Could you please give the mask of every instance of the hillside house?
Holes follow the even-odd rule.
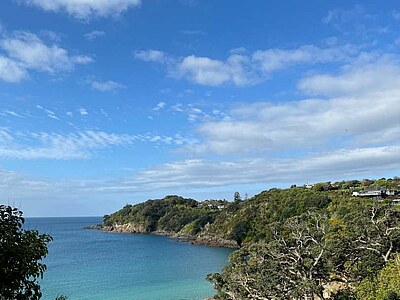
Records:
[[[378,189],[374,190],[365,190],[357,192],[353,192],[352,195],[352,196],[357,197],[372,197],[377,200],[387,197],[392,197],[400,194],[400,191],[398,190],[391,190],[381,189]]]

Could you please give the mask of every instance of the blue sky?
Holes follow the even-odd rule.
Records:
[[[232,198],[235,191],[252,195],[271,187],[356,178],[378,178],[400,175],[400,8],[397,1],[313,1],[113,0],[4,0],[0,4],[0,188],[3,202],[18,206],[29,216],[60,216],[101,215],[115,211],[125,204],[176,194],[201,200],[211,198]]]

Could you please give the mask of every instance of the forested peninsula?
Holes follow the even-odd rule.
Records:
[[[206,278],[214,285],[217,294],[214,299],[383,299],[400,299],[400,179],[396,177],[392,179],[342,181],[333,183],[327,182],[284,189],[270,189],[248,199],[242,199],[236,192],[233,201],[219,200],[198,201],[177,196],[171,196],[134,205],[128,205],[113,214],[104,216],[103,224],[90,227],[112,232],[162,234],[187,240],[194,243],[237,248],[231,255],[228,264],[221,273],[211,274]]]

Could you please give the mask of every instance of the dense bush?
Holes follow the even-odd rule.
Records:
[[[320,183],[310,187],[293,186],[289,189],[272,189],[263,192],[249,199],[241,200],[236,196],[236,201],[229,203],[224,201],[212,200],[201,202],[176,196],[172,196],[135,205],[128,205],[119,211],[104,218],[104,224],[121,224],[130,223],[142,225],[148,231],[161,230],[165,231],[235,240],[240,248],[231,255],[229,263],[221,273],[212,274],[208,276],[218,293],[216,297],[220,299],[280,299],[312,297],[316,295],[323,299],[398,299],[399,290],[387,286],[399,286],[398,282],[388,278],[387,272],[393,272],[393,256],[400,251],[400,211],[390,205],[390,199],[379,203],[370,199],[352,197],[352,191],[370,188],[400,189],[400,178],[386,179],[382,178],[378,180],[358,180]],[[325,288],[333,286],[330,296],[324,295]]]
[[[47,245],[52,239],[49,235],[41,234],[35,230],[27,230],[23,229],[24,219],[22,216],[22,212],[15,208],[8,206],[0,205],[0,295],[0,299],[40,299],[41,295],[40,286],[37,279],[42,277],[47,266],[40,261],[48,254]]]

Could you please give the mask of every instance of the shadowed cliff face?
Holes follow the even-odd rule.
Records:
[[[86,226],[85,229],[90,229],[101,230],[106,232],[115,233],[140,234],[146,234],[163,235],[171,237],[179,240],[185,242],[190,242],[191,244],[212,246],[213,247],[238,248],[238,245],[236,241],[213,236],[204,235],[204,234],[200,236],[187,234],[168,232],[164,231],[159,231],[147,232],[143,226],[138,226],[131,223],[124,224],[117,224],[110,226],[100,225],[96,225]]]

